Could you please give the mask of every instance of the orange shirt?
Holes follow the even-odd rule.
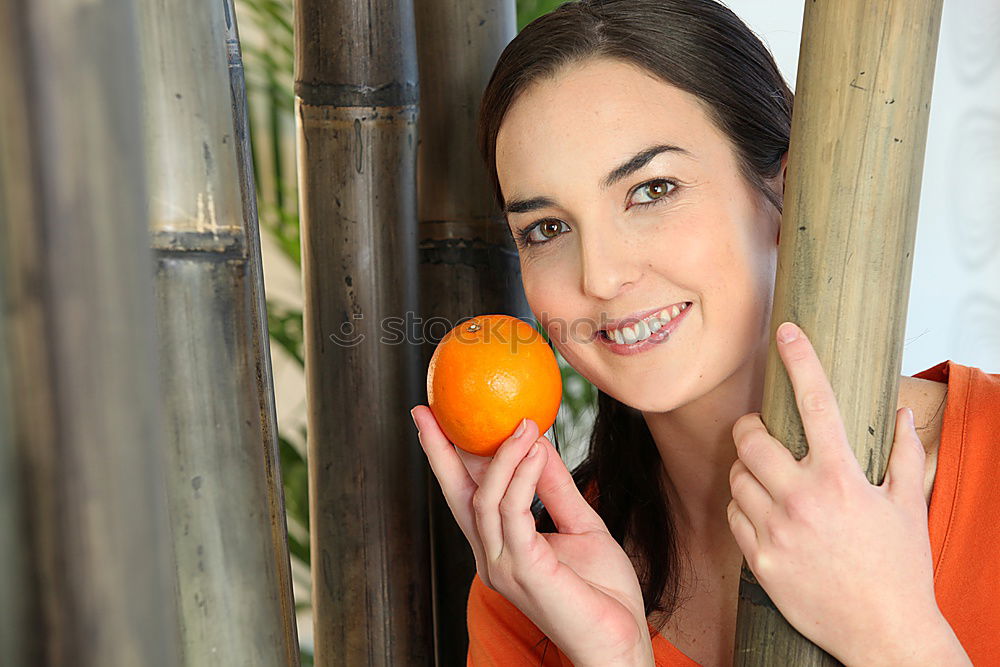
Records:
[[[913,376],[948,383],[949,389],[946,401],[935,478],[928,515],[937,602],[976,667],[1000,666],[1000,468],[1000,377],[948,361]],[[488,589],[476,575],[471,584],[468,605],[469,651],[467,664],[474,667],[515,667],[520,666],[571,667],[571,663],[524,614],[497,592]],[[657,667],[698,667],[696,663],[650,627]]]

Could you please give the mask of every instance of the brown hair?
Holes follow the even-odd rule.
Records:
[[[504,205],[495,163],[495,143],[505,115],[517,98],[530,84],[557,74],[565,66],[592,58],[610,58],[630,63],[697,97],[733,146],[745,180],[781,211],[781,198],[766,183],[780,172],[782,156],[788,149],[793,96],[767,49],[747,26],[726,7],[711,0],[583,0],[567,3],[529,24],[504,50],[482,97],[477,138],[500,206]],[[599,391],[597,415],[587,457],[574,472],[574,479],[589,501],[595,487],[598,492],[591,501],[615,539],[624,546],[627,537],[637,569],[647,616],[655,612],[671,615],[679,606],[679,552],[674,521],[667,499],[658,451],[640,412]],[[555,525],[543,507],[537,506],[536,518],[539,531],[555,532]]]

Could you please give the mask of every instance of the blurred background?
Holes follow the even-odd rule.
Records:
[[[993,371],[1000,369],[1000,121],[1000,4],[996,0],[945,0],[930,119],[902,372],[908,376],[947,359]],[[302,304],[292,82],[292,0],[236,0],[250,105],[254,170],[256,175],[273,368],[294,586],[304,664],[310,664],[312,622],[307,613],[310,605],[305,385],[303,371]],[[726,4],[752,28],[769,48],[794,91],[802,20],[802,0],[732,0]],[[564,378],[564,403],[554,429],[567,464],[573,466],[582,456],[594,414],[595,389],[560,360]],[[517,0],[518,28],[562,3],[551,0]]]
[[[307,419],[304,370],[302,314],[303,305],[297,189],[293,87],[293,0],[236,0],[236,7],[247,85],[254,168],[258,197],[258,208],[281,455],[293,580],[303,665],[311,664],[313,626],[310,611],[309,521],[306,428]],[[593,419],[596,390],[559,358],[564,380],[564,402],[555,426],[556,438],[570,463],[579,459]],[[518,29],[562,3],[555,0],[517,0]]]

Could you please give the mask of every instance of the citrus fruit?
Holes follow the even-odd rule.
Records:
[[[555,356],[547,343],[535,327],[517,318],[505,315],[482,315],[470,319],[453,328],[438,344],[431,359],[427,374],[428,404],[445,435],[458,447],[479,456],[492,456],[506,438],[512,435],[523,418],[534,420],[542,434],[553,425],[561,400],[562,388],[560,371]]]

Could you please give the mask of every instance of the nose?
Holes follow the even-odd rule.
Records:
[[[612,226],[605,223],[603,227],[599,224],[587,226],[587,231],[581,231],[581,255],[582,287],[585,294],[605,301],[610,300],[634,286],[642,275],[642,266],[639,250],[627,244]]]

